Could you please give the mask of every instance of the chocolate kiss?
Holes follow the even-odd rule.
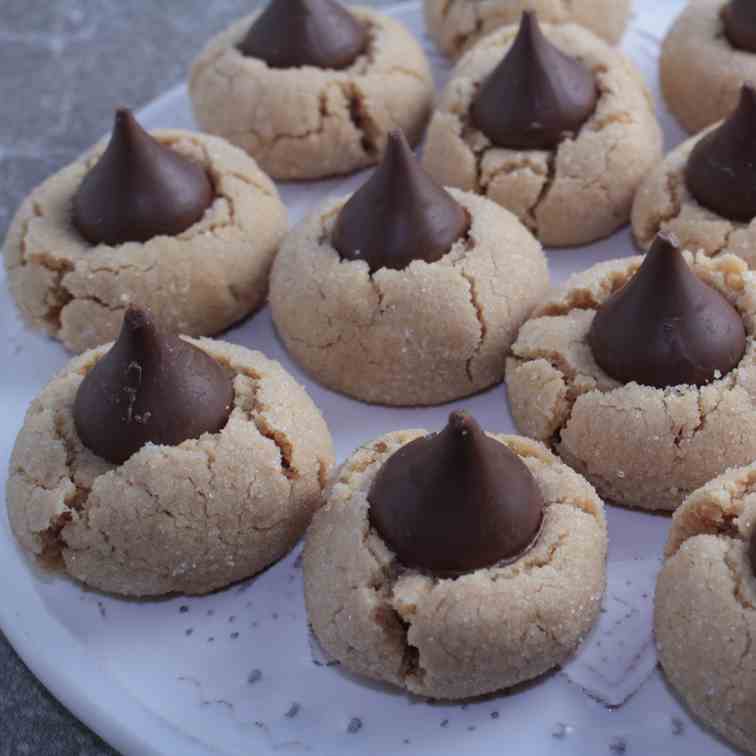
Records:
[[[566,135],[575,134],[595,110],[598,95],[595,79],[591,71],[575,59],[570,58],[553,45],[542,32],[535,13],[524,12],[516,39],[504,58],[485,81],[472,104],[470,113],[473,123],[497,146],[513,149],[553,149]]]
[[[703,386],[719,375],[725,375],[739,363],[745,351],[746,335],[742,317],[719,292],[699,279],[690,269],[673,238],[658,235],[636,275],[605,302],[594,318],[588,338],[595,360],[607,374],[618,380],[662,388],[686,384]]]
[[[443,575],[455,575],[515,560],[534,544],[542,524],[544,503],[539,487],[524,463],[502,443],[487,436],[472,417],[462,412],[453,412],[444,431],[411,442],[394,453],[379,470],[368,495],[370,523],[404,565]]]
[[[723,10],[722,17],[726,36],[733,47],[749,52],[756,52],[756,4],[751,0],[730,0]]]
[[[73,201],[73,221],[80,233],[91,243],[115,245],[131,242],[144,242],[158,235],[176,236],[201,219],[214,197],[213,187],[204,169],[158,142],[143,129],[127,109],[119,109],[116,113],[111,139],[106,150],[80,184]]]
[[[368,35],[364,26],[349,12],[333,0],[272,0],[264,12],[258,16],[238,48],[243,55],[260,59],[273,68],[293,68],[305,66],[313,66],[324,69],[342,69],[351,65],[367,47]]]
[[[414,260],[437,261],[448,253],[454,243],[466,234],[470,223],[468,213],[440,186],[423,169],[414,156],[401,131],[396,130],[389,134],[386,151],[383,160],[366,183],[349,199],[340,212],[333,233],[332,242],[342,259],[367,261],[371,274],[381,268],[404,269]]]
[[[725,121],[698,142],[688,158],[685,176],[688,189],[698,202],[723,217],[734,221],[749,222],[756,216],[756,89],[751,85],[743,85],[738,106]]]
[[[220,365],[204,352],[174,335],[159,332],[153,317],[149,311],[132,306],[126,311],[118,340],[81,382],[74,404],[74,419],[77,432],[83,444],[97,455],[115,464],[122,463],[149,442],[160,445],[176,446],[185,440],[222,430],[229,416],[234,396],[232,381]]]

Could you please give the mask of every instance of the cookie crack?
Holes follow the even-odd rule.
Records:
[[[527,212],[532,221],[537,232],[540,233],[538,217],[538,212],[541,206],[546,203],[548,197],[557,177],[556,164],[558,152],[549,151],[546,158],[547,164],[547,170],[545,178],[540,190],[539,194],[534,203]]]
[[[247,410],[247,415],[262,436],[272,441],[279,451],[281,471],[284,477],[288,479],[292,485],[301,475],[293,463],[293,444],[284,431],[274,427],[265,415],[267,408],[259,397],[261,377],[252,371],[245,370],[240,372],[252,382],[253,389],[251,406]]]
[[[472,363],[479,354],[483,346],[488,331],[483,309],[478,297],[477,284],[476,278],[464,270],[460,270],[460,274],[467,284],[470,303],[474,311],[479,327],[479,337],[476,345],[473,351],[467,360],[465,366],[466,373],[469,381],[473,384],[474,380],[472,369]]]
[[[381,133],[370,113],[365,103],[363,94],[360,90],[356,82],[352,81],[340,82],[340,87],[347,102],[347,113],[352,126],[360,136],[360,146],[367,156],[375,157],[378,153],[378,143]]]
[[[680,191],[683,180],[681,174],[676,171],[666,172],[665,179],[666,193],[671,205],[666,209],[661,207],[655,208],[656,212],[651,215],[643,230],[643,236],[639,238],[640,243],[645,247],[649,246],[658,233],[662,230],[662,227],[679,217],[682,211],[682,199]]]

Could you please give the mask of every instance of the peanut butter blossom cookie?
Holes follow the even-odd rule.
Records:
[[[312,628],[327,652],[351,671],[436,699],[461,699],[497,691],[534,678],[563,663],[571,655],[596,621],[605,587],[607,538],[603,506],[592,487],[539,443],[518,437],[486,434],[471,416],[455,411],[442,432],[406,431],[391,433],[361,448],[339,468],[328,490],[326,505],[316,516],[307,534],[303,562],[306,606]]]
[[[756,721],[753,715],[753,702],[756,695],[756,653],[751,642],[756,634],[756,466],[751,466],[731,470],[691,494],[675,514],[667,547],[667,559],[658,579],[655,606],[655,625],[659,659],[667,678],[694,714],[733,745],[749,754],[756,754]]]
[[[24,201],[12,223],[3,250],[10,288],[25,321],[61,340],[67,348],[77,353],[116,338],[125,309],[132,303],[149,306],[163,328],[197,336],[220,332],[259,307],[265,300],[272,260],[286,229],[286,211],[271,181],[246,154],[220,139],[193,132],[173,130],[146,133],[127,110],[119,110],[107,149],[98,147],[41,184]]]
[[[756,5],[750,0],[698,0],[689,3],[672,27],[663,43],[660,65],[662,90],[670,110],[690,133],[695,133],[727,117],[737,104],[740,89],[743,84],[756,81]]]
[[[412,144],[419,141],[431,110],[434,91],[429,65],[418,42],[400,22],[359,5],[348,8],[332,0],[271,0],[264,12],[242,19],[211,40],[192,67],[189,88],[197,121],[206,131],[223,136],[252,155],[270,175],[282,179],[307,179],[347,173],[378,163],[385,149],[388,131],[401,127]]]
[[[241,347],[205,339],[180,338],[160,329],[148,310],[127,308],[118,341],[78,356],[52,380],[30,407],[11,456],[7,493],[9,520],[19,542],[31,555],[94,588],[127,596],[151,596],[177,592],[202,594],[253,575],[284,555],[299,539],[321,501],[321,495],[333,458],[331,439],[325,422],[305,392],[277,363]]]
[[[752,340],[756,324],[756,282],[741,259],[728,255],[712,259],[682,253],[673,239],[659,236],[648,255],[602,263],[572,277],[563,288],[549,296],[520,331],[507,364],[507,386],[513,417],[522,433],[551,445],[568,464],[586,477],[604,498],[621,504],[653,510],[674,510],[690,492],[730,467],[745,464],[756,458],[756,349]]]
[[[582,25],[611,44],[616,44],[625,32],[631,9],[631,0],[573,0],[567,3],[562,0],[489,0],[485,2],[471,2],[467,0],[424,0],[425,19],[429,32],[441,50],[447,55],[456,57],[476,44],[482,37],[503,26],[518,23],[523,12],[536,12],[543,22],[556,24],[571,23]]]
[[[502,380],[507,350],[524,320],[547,291],[549,281],[546,261],[539,244],[514,216],[485,198],[440,187],[421,169],[400,132],[393,132],[382,164],[351,198],[330,203],[301,222],[285,239],[273,268],[270,299],[274,322],[289,351],[316,379],[331,388],[369,402],[397,405],[436,404],[473,393]]]
[[[657,232],[673,233],[686,248],[712,256],[730,252],[741,257],[752,267],[756,267],[756,125],[756,90],[753,85],[744,85],[738,105],[725,121],[688,140],[674,150],[645,179],[636,197],[633,210],[633,232],[639,244],[647,249]]]
[[[649,94],[630,60],[583,28],[572,24],[541,27],[534,13],[524,13],[519,27],[507,26],[487,36],[461,59],[440,99],[430,125],[424,157],[424,166],[438,182],[488,197],[514,213],[547,246],[583,245],[608,235],[628,221],[635,191],[646,173],[661,156],[661,134]]]

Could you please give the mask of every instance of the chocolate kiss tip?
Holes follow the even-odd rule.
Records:
[[[201,219],[214,197],[213,187],[204,169],[156,140],[142,128],[128,109],[120,107],[115,113],[113,130],[106,150],[82,181],[73,199],[73,222],[84,238],[92,244],[118,245],[128,242],[144,242],[158,235],[176,236]]]
[[[688,266],[674,237],[659,234],[638,272],[603,304],[595,316],[588,335],[588,341],[597,364],[610,376],[624,383],[633,382],[659,388],[687,385],[701,386],[730,372],[741,360],[746,348],[746,333],[742,317],[719,291],[700,280]]]
[[[74,405],[74,422],[80,440],[91,451],[114,464],[121,464],[148,443],[176,446],[185,440],[221,430],[226,423],[233,403],[233,384],[223,368],[205,352],[172,334],[161,333],[152,314],[148,310],[132,306],[126,310],[120,335],[112,347],[87,374],[78,389]]]
[[[123,322],[123,327],[130,331],[135,332],[147,328],[155,329],[155,323],[154,318],[149,310],[137,306],[132,304],[127,309],[124,315]]]
[[[726,36],[731,45],[737,49],[749,52],[756,52],[756,4],[751,0],[731,0],[722,10],[722,18]]]
[[[553,149],[568,135],[576,134],[595,109],[598,95],[594,74],[580,62],[564,54],[543,34],[536,15],[531,12],[524,12],[517,35],[506,55],[485,81],[472,104],[470,113],[473,123],[497,146],[514,149]]]
[[[445,577],[450,577],[516,560],[532,547],[542,527],[544,502],[537,484],[526,466],[508,447],[484,433],[475,419],[464,412],[451,413],[447,427],[439,433],[417,439],[403,447],[388,458],[376,475],[368,495],[370,523],[404,565]]]
[[[730,220],[746,223],[756,217],[756,124],[756,90],[752,84],[745,84],[742,88],[738,105],[726,120],[699,140],[689,157],[685,171],[686,184],[693,197],[703,206]]]
[[[471,432],[472,430],[479,429],[479,425],[475,419],[467,413],[463,411],[453,411],[449,418],[449,426],[459,433],[463,434]]]
[[[416,159],[401,131],[395,130],[389,134],[383,160],[367,181],[347,202],[339,213],[332,236],[332,243],[343,260],[365,260],[372,274],[382,268],[401,270],[417,259],[432,263],[446,255],[454,244],[467,233],[470,223],[469,214],[450,194],[427,174]]]
[[[368,42],[368,35],[364,26],[347,10],[339,3],[332,0],[272,0],[268,6],[257,18],[238,47],[243,55],[260,59],[273,68],[293,68],[305,66],[312,66],[324,69],[342,69],[351,65],[366,49]]]

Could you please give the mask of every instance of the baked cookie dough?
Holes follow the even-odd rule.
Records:
[[[367,51],[346,69],[337,70],[312,67],[273,69],[259,59],[244,57],[237,47],[256,16],[245,17],[211,40],[192,67],[189,88],[196,120],[202,129],[222,136],[250,153],[269,174],[279,179],[308,179],[348,173],[379,162],[390,130],[399,127],[413,145],[419,141],[432,106],[434,90],[429,64],[418,42],[399,21],[359,6],[350,6],[350,11],[368,27],[370,39]]]
[[[487,36],[461,59],[440,99],[429,128],[423,165],[439,183],[482,194],[515,213],[545,246],[568,246],[585,244],[608,235],[628,221],[635,191],[648,170],[661,156],[662,138],[650,94],[630,60],[582,27],[570,24],[542,27],[550,41],[564,53],[581,61],[594,72],[600,92],[596,110],[574,138],[565,138],[555,151],[503,149],[495,146],[471,124],[470,109],[477,90],[511,46],[519,28],[510,25]]]
[[[670,110],[688,132],[695,133],[725,118],[737,104],[741,86],[748,82],[756,82],[756,54],[735,48],[728,39],[725,33],[721,14],[727,3],[722,0],[697,0],[689,3],[673,25],[663,43],[660,61],[660,76],[663,94]]]
[[[518,23],[523,11],[535,11],[544,23],[562,24],[570,22],[586,27],[599,37],[612,44],[619,42],[626,28],[631,8],[631,0],[575,0],[567,4],[562,0],[490,0],[486,2],[471,2],[467,0],[424,0],[425,19],[429,33],[442,51],[448,56],[457,57],[475,45],[482,37],[503,26]]]
[[[299,224],[285,238],[271,274],[270,304],[277,329],[293,357],[323,385],[367,402],[404,406],[438,404],[479,391],[503,379],[506,352],[522,323],[549,287],[547,263],[539,244],[513,215],[484,198],[450,189],[451,196],[467,210],[471,219],[470,231],[437,262],[414,261],[402,270],[382,268],[371,275],[364,260],[345,261],[340,257],[331,240],[336,219],[346,200],[334,201]]]
[[[690,138],[667,155],[665,159],[650,171],[642,183],[635,198],[632,214],[632,226],[634,237],[641,248],[648,250],[658,232],[670,233],[677,237],[684,248],[713,257],[729,253],[737,255],[746,261],[751,268],[756,268],[756,222],[745,223],[728,219],[703,206],[693,197],[686,183],[685,172],[689,157],[698,143],[720,124]]]
[[[22,547],[45,563],[56,565],[78,580],[94,588],[128,596],[153,596],[171,593],[204,594],[254,574],[284,555],[298,541],[318,506],[334,455],[326,423],[302,387],[277,363],[245,348],[211,340],[186,338],[234,373],[234,399],[231,414],[223,430],[172,447],[148,444],[121,465],[113,465],[84,447],[75,429],[73,408],[79,384],[110,347],[102,346],[77,357],[57,375],[30,406],[11,457],[6,499],[11,526]]]
[[[753,716],[753,702],[756,695],[756,651],[751,644],[756,632],[756,581],[749,557],[749,546],[756,524],[756,464],[731,470],[691,494],[674,516],[667,547],[667,559],[658,579],[655,606],[655,626],[659,659],[669,681],[697,717],[737,747],[750,754],[756,754],[756,721]]]
[[[188,131],[162,130],[151,133],[163,144],[202,164],[210,175],[216,195],[202,219],[177,236],[157,236],[144,243],[131,242],[115,246],[90,244],[74,227],[71,216],[71,203],[80,183],[105,149],[100,145],[41,184],[24,201],[13,220],[4,245],[4,258],[10,289],[25,320],[34,327],[44,329],[73,352],[80,352],[116,338],[126,307],[133,302],[150,307],[164,328],[194,336],[217,334],[262,305],[267,295],[269,270],[278,247],[286,231],[286,211],[272,182],[245,153],[220,139]]]
[[[359,449],[336,473],[328,489],[327,500],[307,532],[303,564],[306,607],[314,632],[328,653],[353,672],[400,686],[420,695],[441,699],[460,699],[493,692],[536,677],[563,663],[576,649],[597,618],[605,585],[607,538],[603,505],[591,486],[539,443],[514,436],[492,435],[518,455],[535,478],[545,500],[544,527],[534,547],[512,564],[477,570],[454,579],[438,579],[403,567],[370,525],[367,495],[378,469],[396,450],[424,435],[425,431],[402,431],[389,434]]]
[[[632,383],[622,384],[610,377],[597,365],[587,339],[597,309],[635,273],[643,260],[642,256],[601,263],[571,277],[564,287],[550,295],[523,326],[507,360],[507,387],[512,414],[520,432],[551,445],[568,464],[587,478],[605,500],[650,510],[674,510],[688,494],[729,467],[750,463],[756,456],[756,347],[752,338],[756,329],[756,284],[743,261],[729,254],[712,259],[700,254],[695,257],[685,253],[696,275],[723,294],[742,316],[748,337],[746,351],[739,365],[725,376],[702,387],[678,386],[662,389]]]

